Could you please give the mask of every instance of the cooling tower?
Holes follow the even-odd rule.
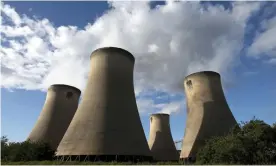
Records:
[[[149,139],[148,143],[153,156],[154,160],[159,161],[175,161],[179,160],[179,153],[178,153],[173,140],[170,128],[169,114],[168,114],[158,113],[160,114],[155,114],[151,115],[150,120],[150,128]]]
[[[80,90],[74,87],[66,85],[61,85],[57,84],[49,87],[44,105],[42,110],[36,123],[27,140],[34,142],[47,142],[55,151],[58,146],[68,127],[75,113],[78,106],[78,103],[81,92]]]
[[[103,161],[115,160],[119,161],[130,160],[134,161],[139,160],[149,160],[152,158],[150,152],[137,108],[133,82],[133,73],[135,60],[132,54],[120,48],[110,47],[106,47],[95,50],[90,57],[90,68],[87,85],[78,109],[69,127],[58,148],[57,153],[58,158],[62,159],[81,160],[105,160]]]
[[[219,136],[223,135],[228,132],[231,128],[235,126],[236,121],[231,112],[226,100],[222,87],[220,75],[218,73],[210,71],[205,71],[188,75],[184,80],[184,87],[186,96],[187,112],[187,117],[185,133],[183,140],[181,153],[180,158],[183,159],[195,158],[197,152],[204,144],[207,139],[213,136]]]

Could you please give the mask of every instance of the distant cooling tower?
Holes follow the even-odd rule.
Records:
[[[68,127],[75,113],[78,106],[78,103],[81,92],[80,90],[74,87],[66,85],[61,85],[57,84],[49,87],[47,94],[46,99],[44,106],[36,123],[27,140],[34,142],[44,142],[49,143],[51,147],[55,150],[58,146]]]
[[[159,161],[175,161],[179,160],[179,154],[175,146],[171,132],[170,127],[169,114],[165,114],[159,113],[161,114],[155,114],[151,115],[150,120],[150,130],[149,139],[148,143],[153,156],[154,160]]]
[[[58,158],[62,159],[81,160],[105,160],[103,161],[114,160],[120,161],[127,160],[149,160],[152,158],[150,152],[140,119],[135,98],[133,80],[133,72],[135,59],[132,54],[120,48],[110,47],[106,47],[95,50],[91,55],[90,60],[90,70],[88,78],[88,82],[81,102],[77,111],[69,127],[58,148],[57,153]]]
[[[184,80],[184,87],[186,96],[187,110],[187,117],[185,133],[182,145],[182,149],[180,157],[181,159],[185,159],[194,158],[197,152],[204,144],[207,139],[213,136],[219,136],[223,135],[228,132],[231,128],[235,126],[236,121],[231,112],[224,95],[221,82],[220,76],[218,73],[210,71],[204,71],[188,75]]]

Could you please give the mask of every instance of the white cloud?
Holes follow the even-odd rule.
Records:
[[[10,19],[10,21],[11,21],[16,25],[20,25],[21,23],[21,19],[17,12],[16,12],[14,8],[13,8],[9,5],[3,5],[1,2],[1,7],[4,12]]]
[[[275,38],[276,30],[276,15],[275,17],[269,20],[266,20],[262,23],[265,24],[266,30],[262,33],[261,33],[256,37],[254,42],[249,49],[249,55],[254,56],[260,56],[260,54],[264,53],[265,55],[272,56],[276,57],[276,36]]]
[[[267,59],[266,63],[274,65],[276,65],[276,58],[272,58],[268,60]]]
[[[138,99],[137,101],[138,109],[140,113],[147,113],[145,112],[150,113],[155,112],[156,107],[155,106],[154,101],[149,99]]]
[[[184,110],[185,103],[183,100],[179,100],[167,102],[157,103],[154,102],[154,99],[142,98],[138,98],[137,101],[138,108],[139,112],[143,114],[144,113],[150,114],[157,113],[168,113],[166,114],[178,113]]]
[[[23,36],[27,36],[32,34],[34,33],[28,26],[16,27],[7,26],[3,25],[1,28],[1,30],[6,36],[11,37]]]
[[[267,59],[268,57],[268,61],[266,58],[265,62],[271,64],[275,64],[276,52],[276,36],[275,38],[276,30],[276,17],[275,12],[273,16],[273,14],[276,10],[276,5],[275,3],[270,6],[269,6],[264,9],[264,13],[262,17],[263,19],[260,23],[262,32],[257,33],[257,34],[251,46],[249,47],[248,52],[248,56],[258,59],[261,57],[266,56]],[[271,18],[267,18],[268,16],[272,16]]]
[[[245,22],[251,14],[252,15],[256,10],[257,8],[258,10],[261,4],[259,3],[251,2],[249,3],[245,1],[238,1],[233,3],[233,13],[237,19],[238,20],[241,22],[245,23],[244,24],[244,26],[246,22]]]
[[[68,84],[83,89],[86,83],[86,77],[89,66],[89,56],[94,49],[103,46],[117,46],[128,50],[136,56],[135,73],[135,90],[136,94],[151,88],[168,92],[183,92],[183,80],[186,75],[201,70],[214,70],[221,73],[223,77],[229,74],[228,69],[231,68],[242,46],[245,23],[252,12],[258,9],[260,3],[246,2],[234,2],[232,11],[224,9],[221,5],[210,6],[206,9],[198,2],[176,2],[170,1],[165,5],[152,10],[147,2],[125,2],[116,1],[108,3],[113,7],[93,23],[88,23],[85,27],[65,26],[56,27],[47,19],[36,19],[23,15],[19,15],[11,6],[6,5],[1,9],[5,15],[2,20],[12,20],[13,26],[4,21],[1,30],[3,34],[1,41],[6,41],[1,48],[1,86],[7,88],[35,89],[46,90],[51,84],[58,83]],[[149,101],[137,101],[141,110],[154,109],[165,112],[177,112],[179,105],[173,102],[165,106],[156,105]]]
[[[182,101],[175,101],[167,104],[162,107],[164,108],[160,109],[162,110],[158,112],[162,113],[168,113],[166,114],[178,113],[182,111],[180,110],[184,110],[185,103],[183,102],[185,101],[180,100]]]

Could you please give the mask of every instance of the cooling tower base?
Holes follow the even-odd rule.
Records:
[[[180,161],[182,161],[186,164],[191,164],[196,162],[196,157],[189,157],[185,158],[180,158]]]
[[[142,156],[124,155],[97,155],[99,156],[91,155],[70,155],[72,156],[66,155],[68,156],[57,156],[57,160],[64,161],[89,161],[93,162],[102,161],[109,162],[113,161],[122,162],[143,162],[147,161],[148,162],[153,160],[151,156]]]
[[[159,162],[157,163],[162,162],[178,162],[180,160],[153,160],[153,162]]]

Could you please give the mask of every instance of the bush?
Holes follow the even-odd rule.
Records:
[[[7,160],[9,152],[8,151],[8,140],[6,136],[2,136],[1,139],[1,160]]]
[[[260,120],[253,119],[251,121],[244,123],[238,127],[234,127],[228,135],[219,137],[214,137],[207,141],[204,147],[200,149],[197,155],[197,164],[276,164],[276,126],[275,124],[271,126]]]
[[[34,161],[51,160],[54,158],[55,152],[56,151],[52,150],[48,144],[40,142],[31,142],[27,141],[21,142],[16,142],[8,143],[8,139],[6,137],[2,137],[1,142],[1,147],[2,145],[1,152],[1,157],[2,161]]]

